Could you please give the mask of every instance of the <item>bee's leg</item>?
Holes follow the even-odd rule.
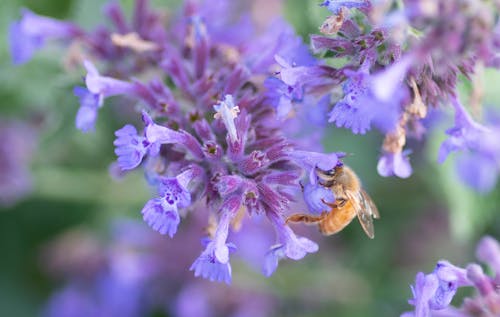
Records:
[[[303,222],[306,223],[315,223],[319,222],[323,220],[327,214],[328,213],[324,212],[319,216],[314,216],[306,214],[294,214],[290,216],[286,219],[286,223],[292,222],[295,223]]]
[[[348,201],[344,198],[340,198],[335,201],[340,201],[340,203],[338,203],[338,207],[343,207],[347,202]]]
[[[347,200],[343,198],[337,199],[333,203],[325,201],[323,198],[321,200],[323,203],[331,208],[337,208],[342,207],[346,204]]]

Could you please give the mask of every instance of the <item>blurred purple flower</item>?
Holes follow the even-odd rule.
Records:
[[[347,9],[356,8],[367,8],[371,5],[369,0],[326,0],[320,5],[326,7],[333,13],[338,15],[339,14],[341,9],[344,8],[349,8]]]
[[[378,129],[385,133],[395,130],[401,115],[401,110],[400,105],[407,97],[406,90],[401,87],[402,81],[410,64],[410,58],[408,57],[395,64],[386,70],[374,75],[369,75],[369,70],[371,62],[367,61],[356,71],[344,70],[348,79],[343,87],[344,93],[344,98],[337,102],[330,114],[329,122],[335,122],[338,127],[343,127],[351,129],[354,134],[363,134],[370,129],[372,124],[376,125]]]
[[[408,157],[409,151],[402,151],[404,152],[395,153],[387,152],[382,155],[378,161],[377,170],[380,175],[386,177],[392,176],[394,175],[401,178],[406,178],[410,176],[412,172],[412,168],[409,162],[409,158]]]
[[[451,101],[455,111],[455,126],[447,130],[446,134],[450,137],[441,144],[438,155],[438,162],[443,163],[450,153],[457,151],[462,152],[457,161],[457,170],[460,177],[465,183],[480,192],[488,192],[492,190],[496,183],[500,169],[500,145],[497,141],[497,136],[500,130],[497,126],[487,127],[479,124],[474,121],[460,102],[457,97],[452,96]]]
[[[466,269],[460,268],[453,265],[446,261],[439,261],[433,273],[425,274],[421,272],[417,274],[415,285],[411,287],[413,295],[413,299],[408,302],[416,307],[414,312],[407,312],[401,315],[403,317],[432,317],[453,316],[462,317],[485,316],[497,316],[500,312],[500,296],[495,279],[499,273],[495,265],[500,263],[500,246],[497,240],[490,237],[484,237],[479,243],[477,249],[478,258],[491,266],[495,274],[495,278],[485,275],[480,265],[474,263],[467,265]],[[456,293],[458,288],[472,285],[477,291],[476,297],[466,298],[460,309],[450,306],[452,300]]]
[[[37,144],[37,140],[35,127],[31,124],[19,121],[0,119],[0,134],[1,138],[0,147],[0,205],[8,206],[13,204],[29,193],[32,186],[31,175],[29,166],[33,158]]]
[[[9,30],[9,39],[12,59],[15,64],[22,64],[30,60],[33,54],[43,46],[47,40],[69,40],[78,37],[82,32],[78,27],[71,23],[37,15],[27,9],[22,9],[22,20],[11,23]]]

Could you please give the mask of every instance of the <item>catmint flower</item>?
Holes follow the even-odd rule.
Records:
[[[345,71],[348,81],[343,85],[344,94],[344,98],[337,103],[331,111],[329,121],[335,122],[338,127],[343,127],[351,129],[354,134],[363,134],[370,129],[373,123],[384,133],[394,130],[399,119],[400,113],[399,104],[406,98],[404,89],[399,88],[408,64],[407,59],[404,61],[381,73],[373,75],[369,74],[370,62],[368,61],[363,64],[359,70],[355,72],[347,70]]]
[[[327,7],[332,13],[339,15],[342,8],[349,8],[347,9],[356,8],[367,8],[371,5],[369,0],[324,0],[326,1],[319,5]]]
[[[413,295],[413,299],[408,302],[416,307],[414,312],[407,312],[401,315],[403,317],[428,317],[451,316],[469,317],[478,316],[477,313],[481,310],[480,316],[497,316],[500,312],[500,297],[495,279],[498,275],[498,271],[496,266],[500,261],[500,246],[497,240],[490,237],[485,237],[479,242],[476,253],[479,259],[489,265],[494,272],[495,276],[491,277],[485,274],[481,266],[475,263],[471,263],[464,268],[457,267],[446,261],[439,261],[433,273],[427,274],[419,272],[416,277],[415,285],[411,287]],[[450,306],[451,302],[459,287],[474,287],[477,291],[474,297],[465,299],[461,307],[457,308]]]
[[[377,170],[380,175],[386,177],[394,175],[402,178],[406,178],[410,176],[412,172],[412,168],[409,162],[408,156],[409,151],[404,151],[395,153],[389,152],[384,153],[379,160],[377,166]]]
[[[335,203],[335,197],[331,189],[322,186],[317,184],[313,184],[309,183],[304,186],[304,193],[303,191],[304,200],[307,205],[310,212],[314,214],[320,214],[323,212],[329,211],[331,208],[326,203]]]
[[[460,102],[457,97],[451,97],[451,102],[455,112],[455,126],[447,130],[448,139],[443,142],[439,150],[438,157],[438,162],[443,163],[451,152],[461,152],[457,162],[457,170],[460,177],[466,184],[481,192],[488,192],[495,186],[499,172],[500,156],[500,147],[497,141],[498,132],[500,131],[498,127],[486,127],[474,121]]]
[[[73,39],[81,35],[82,31],[72,23],[60,21],[51,18],[40,16],[27,9],[23,9],[21,21],[11,23],[9,30],[9,39],[12,59],[15,64],[21,64],[29,61],[34,53],[38,50],[49,40],[68,40]]]
[[[331,98],[329,121],[337,126],[349,129],[356,134],[363,134],[375,127],[386,136],[377,169],[382,176],[410,177],[412,170],[408,155],[411,150],[405,148],[407,138],[414,137],[420,138],[426,133],[417,131],[428,114],[427,108],[440,109],[446,107],[450,94],[454,96],[460,73],[468,78],[474,72],[476,67],[493,67],[498,53],[498,29],[494,13],[498,8],[492,3],[463,6],[458,2],[451,2],[447,5],[423,4],[414,1],[391,7],[386,1],[340,1],[331,0],[320,4],[333,13],[320,28],[323,35],[313,35],[311,39],[313,50],[318,53],[326,53],[323,58],[331,61],[333,65],[341,65],[338,69],[326,68],[321,61],[313,65],[289,65],[280,61],[282,84],[276,82],[267,84],[273,91],[268,93],[278,112],[284,116],[301,106],[308,106],[300,101],[312,96],[336,95],[341,87],[344,96]],[[495,185],[498,174],[496,160],[476,152],[473,156],[463,156],[458,162],[461,178],[480,191],[488,191]],[[485,167],[478,175],[471,174],[473,162]],[[354,15],[348,14],[354,7],[358,12]],[[402,23],[387,22],[396,19]]]
[[[80,106],[76,118],[76,127],[84,132],[88,132],[94,130],[95,123],[97,118],[97,113],[100,107],[102,107],[104,99],[111,96],[121,94],[134,94],[135,85],[123,81],[108,77],[100,76],[98,71],[94,65],[89,61],[85,61],[84,65],[87,71],[85,81],[87,88],[79,87],[74,87],[74,94],[79,98]]]
[[[223,281],[229,284],[231,280],[231,267],[229,261],[229,253],[235,251],[235,245],[226,242],[229,232],[230,220],[235,217],[236,213],[241,206],[242,202],[241,196],[237,195],[233,195],[225,200],[220,210],[224,212],[217,226],[213,239],[206,239],[206,248],[191,266],[190,270],[194,271],[195,276],[201,276],[212,281]]]
[[[178,175],[174,178],[162,178],[158,180],[158,193],[160,197],[151,200],[147,202],[142,211],[144,219],[152,228],[162,234],[168,234],[171,238],[176,232],[180,221],[180,217],[178,213],[178,208],[185,208],[191,204],[191,195],[187,188],[190,181],[194,178],[196,173],[192,168]]]
[[[278,214],[273,213],[268,215],[279,236],[279,243],[271,247],[266,256],[265,263],[263,270],[264,275],[269,276],[276,270],[279,260],[286,257],[295,260],[300,260],[308,253],[312,253],[318,251],[318,245],[312,241],[304,237],[297,236],[289,227],[285,225],[283,220]]]
[[[199,213],[206,214],[210,221],[202,253],[190,266],[195,275],[214,281],[230,283],[232,275],[229,254],[238,251],[230,238],[237,227],[244,230],[248,217],[263,217],[275,227],[277,244],[268,253],[263,265],[266,275],[271,275],[281,258],[300,259],[318,249],[317,244],[306,238],[297,236],[284,220],[291,203],[300,197],[302,176],[309,179],[302,195],[312,213],[321,212],[327,202],[334,201],[333,194],[319,187],[315,174],[315,168],[332,169],[343,154],[312,152],[300,147],[301,141],[296,135],[286,133],[282,119],[292,108],[268,102],[270,96],[282,104],[306,101],[312,103],[324,102],[328,98],[302,97],[308,91],[322,96],[326,80],[328,88],[339,82],[335,75],[343,74],[330,66],[318,65],[301,40],[283,20],[273,22],[266,32],[256,33],[249,21],[234,24],[238,17],[232,17],[238,12],[231,2],[220,0],[220,7],[210,2],[196,4],[188,2],[178,19],[172,19],[167,32],[162,26],[160,16],[148,7],[146,0],[137,0],[132,23],[128,22],[117,3],[107,6],[105,12],[112,25],[94,32],[80,34],[87,58],[83,63],[86,70],[85,87],[76,87],[74,92],[81,102],[76,118],[77,128],[86,132],[94,129],[98,111],[106,98],[114,96],[131,98],[142,112],[144,127],[141,131],[129,123],[117,130],[114,143],[118,166],[122,172],[142,168],[149,184],[156,189],[157,195],[145,203],[141,213],[145,222],[155,231],[171,237],[176,236],[183,217]],[[281,66],[277,85],[254,82],[270,77]],[[161,79],[144,81],[145,73],[157,74],[158,78],[170,78],[168,87]],[[306,120],[296,120],[293,127],[299,130]],[[324,117],[325,107],[319,107],[315,116]],[[102,76],[90,60],[106,71]],[[223,14],[214,14],[222,8]],[[276,117],[276,108],[282,113]],[[214,21],[213,16],[222,17]]]

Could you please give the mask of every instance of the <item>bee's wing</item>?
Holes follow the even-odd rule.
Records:
[[[378,210],[378,209],[373,201],[366,191],[362,189],[361,192],[361,194],[364,199],[366,205],[371,209],[371,213],[373,218],[378,219],[380,218],[380,214]]]
[[[362,191],[355,193],[348,193],[349,198],[350,198],[357,213],[358,219],[363,229],[369,238],[374,239],[374,232],[373,217],[378,217],[378,210],[375,210],[375,213],[370,205],[374,205],[370,198],[364,191]]]

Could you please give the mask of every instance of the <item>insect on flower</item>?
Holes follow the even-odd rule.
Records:
[[[332,169],[327,171],[316,168],[316,174],[319,180],[319,184],[324,187],[331,190],[335,197],[335,201],[333,203],[322,200],[325,205],[332,209],[322,212],[319,216],[315,216],[307,214],[293,214],[286,219],[287,223],[292,222],[302,222],[306,223],[317,224],[321,233],[325,235],[331,235],[340,231],[348,225],[354,218],[357,215],[362,227],[369,238],[374,238],[374,233],[373,218],[378,219],[380,216],[378,210],[373,201],[362,187],[359,179],[353,170],[340,162]]]

